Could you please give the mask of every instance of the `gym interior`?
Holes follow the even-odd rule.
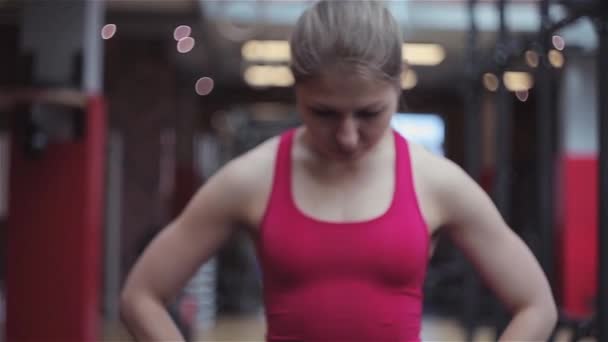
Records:
[[[195,192],[223,165],[273,136],[300,124],[295,105],[288,39],[296,20],[312,0],[143,0],[58,0],[54,1],[0,0],[0,341],[132,341],[121,322],[118,302],[126,275],[147,244],[181,211]],[[550,282],[560,312],[552,341],[608,341],[608,180],[608,2],[595,0],[401,0],[386,3],[402,28],[404,59],[408,66],[401,79],[403,101],[390,123],[397,132],[458,164],[486,190],[507,222],[534,252]],[[264,339],[262,287],[255,249],[247,235],[238,233],[198,271],[171,306],[172,316],[188,340],[223,341],[260,341]],[[495,339],[508,321],[508,314],[462,254],[439,233],[426,277],[422,339],[426,341],[487,341]]]

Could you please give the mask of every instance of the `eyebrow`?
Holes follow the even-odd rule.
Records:
[[[356,112],[365,111],[379,111],[383,110],[386,106],[383,102],[378,102],[359,108],[355,110]],[[320,104],[313,104],[308,106],[309,109],[314,110],[327,111],[336,112],[340,112],[339,110],[334,107],[328,105]]]

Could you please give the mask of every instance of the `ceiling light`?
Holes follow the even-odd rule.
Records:
[[[563,54],[559,51],[553,49],[549,51],[548,57],[550,64],[556,68],[562,68],[565,62],[565,60]]]
[[[402,89],[407,90],[413,89],[417,84],[418,83],[418,79],[417,74],[413,69],[409,68],[401,74],[401,85]]]
[[[528,90],[533,87],[534,82],[532,77],[530,73],[524,72],[519,72],[509,71],[504,73],[503,78],[504,83],[506,88],[511,91],[515,92]]]
[[[496,92],[498,89],[499,85],[499,81],[496,75],[495,75],[491,73],[485,73],[483,76],[483,81],[484,87],[488,90],[492,92]]]
[[[247,84],[254,87],[288,87],[294,85],[294,77],[289,68],[285,66],[254,65],[247,68],[244,73],[244,78]]]
[[[404,61],[411,65],[415,65],[432,66],[440,64],[446,57],[445,49],[441,45],[435,44],[404,43],[402,47],[402,53]]]
[[[276,40],[261,41],[253,40],[245,43],[242,48],[241,51],[243,59],[254,62],[286,62],[290,60],[291,56],[290,47],[288,41]]]

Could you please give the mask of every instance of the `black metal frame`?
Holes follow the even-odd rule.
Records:
[[[596,22],[599,40],[598,67],[598,96],[599,156],[598,160],[599,168],[598,172],[599,182],[599,201],[598,210],[599,214],[598,241],[597,248],[598,246],[598,296],[597,300],[598,336],[599,341],[608,341],[608,245],[608,201],[608,100],[605,95],[608,94],[608,4],[604,0]]]
[[[468,0],[469,23],[470,27],[467,43],[467,62],[466,66],[467,86],[465,92],[464,135],[465,158],[464,167],[472,179],[479,181],[481,176],[481,137],[480,98],[482,89],[480,84],[477,70],[479,61],[477,57],[478,55],[478,32],[474,10],[478,0]],[[472,265],[463,259],[462,262],[465,275],[463,281],[463,303],[461,315],[466,334],[465,338],[468,342],[473,340],[477,317],[481,300],[479,294],[481,286]]]
[[[477,49],[477,29],[474,17],[474,11],[477,0],[468,0],[470,20],[467,73],[470,89],[466,92],[467,105],[465,113],[465,167],[473,179],[479,180],[479,153],[479,81],[483,72],[494,71],[500,79],[513,58],[519,58],[526,50],[533,49],[539,56],[539,67],[537,71],[537,157],[537,222],[541,244],[536,252],[547,276],[553,284],[555,278],[554,261],[554,204],[555,164],[553,103],[552,89],[553,85],[547,54],[551,47],[551,36],[554,32],[571,24],[583,17],[589,17],[595,21],[599,38],[598,69],[598,131],[599,139],[598,172],[599,181],[598,212],[599,219],[598,236],[598,281],[597,314],[585,320],[574,320],[560,316],[560,323],[574,329],[574,340],[587,336],[595,336],[601,341],[608,341],[608,292],[603,290],[608,288],[608,97],[608,41],[608,0],[555,0],[569,9],[569,16],[557,22],[551,22],[549,15],[550,0],[542,0],[539,4],[541,26],[537,37],[524,41],[509,40],[504,18],[507,0],[499,0],[497,6],[500,16],[497,47],[490,58],[480,58]],[[509,171],[510,164],[512,124],[511,120],[509,95],[501,81],[497,100],[498,112],[496,136],[497,147],[496,175],[494,199],[499,210],[508,222],[510,211]],[[474,280],[466,284],[465,295],[467,302],[476,299],[475,304],[479,302],[478,285]],[[470,309],[464,311],[468,341],[471,337],[475,327]],[[498,321],[497,329],[502,330]]]
[[[538,95],[536,119],[537,124],[536,145],[537,149],[536,153],[537,157],[536,174],[537,192],[536,223],[539,230],[540,244],[538,248],[538,258],[551,284],[554,284],[554,250],[553,246],[554,240],[553,236],[554,218],[554,175],[555,159],[553,141],[553,132],[554,122],[552,110],[552,90],[551,67],[546,54],[551,48],[551,35],[552,29],[549,14],[549,0],[542,0],[539,5],[539,12],[541,20],[541,25],[538,39],[540,43],[536,45],[539,58],[539,65],[535,76],[537,84],[536,90]]]
[[[513,99],[503,80],[509,64],[510,57],[509,53],[510,47],[509,34],[506,23],[505,10],[508,0],[500,0],[496,3],[499,14],[499,26],[494,58],[494,62],[497,68],[497,76],[499,80],[499,86],[495,105],[497,114],[496,125],[494,129],[496,142],[496,157],[493,188],[493,198],[496,206],[505,221],[511,224],[512,214],[512,207],[511,203],[512,197],[512,184],[511,170],[513,165],[512,160],[513,127],[512,104]],[[497,334],[501,335],[508,323],[508,316],[506,310],[495,297],[492,302],[494,310],[494,324]]]

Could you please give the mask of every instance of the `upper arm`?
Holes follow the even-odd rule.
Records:
[[[445,230],[457,247],[459,247],[477,269],[482,278],[511,311],[536,303],[553,305],[550,287],[536,259],[524,242],[510,229],[485,191],[454,163],[446,160],[440,160],[437,170],[441,170],[433,194],[438,203],[441,220]]]
[[[185,284],[198,268],[215,253],[232,232],[235,223],[242,219],[248,196],[248,187],[242,180],[239,163],[231,162],[210,179],[206,184],[199,189],[179,216],[160,232],[158,236],[151,242],[133,268],[127,280],[124,292],[130,294],[147,293],[166,301],[176,294]]]

